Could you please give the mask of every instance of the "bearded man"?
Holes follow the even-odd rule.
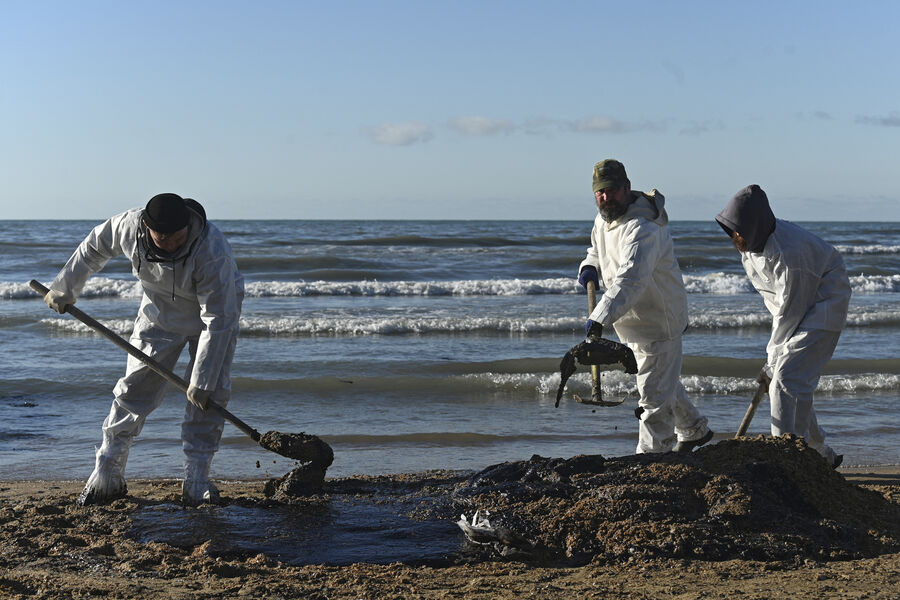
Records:
[[[640,420],[636,453],[689,452],[712,439],[714,433],[708,428],[707,420],[688,398],[680,379],[682,360],[682,335],[687,326],[687,299],[682,277],[674,252],[663,195],[655,189],[648,193],[633,191],[623,164],[612,158],[595,164],[593,172],[593,188],[598,214],[595,219],[586,258],[580,263],[578,280],[584,287],[592,280],[602,294],[586,325],[587,337],[601,337],[604,327],[613,327],[619,339],[633,350],[638,366],[637,385],[640,396],[638,409],[634,412]]]

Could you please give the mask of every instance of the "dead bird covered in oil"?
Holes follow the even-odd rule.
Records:
[[[586,366],[620,364],[624,367],[626,374],[636,374],[638,370],[635,357],[631,349],[626,345],[606,339],[597,337],[589,337],[572,348],[565,354],[560,364],[560,382],[557,394],[555,406],[558,407],[567,381],[577,369],[576,362]]]

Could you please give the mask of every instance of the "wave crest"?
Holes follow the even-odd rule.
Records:
[[[546,295],[583,295],[585,291],[574,278],[459,280],[443,281],[383,281],[373,280],[351,281],[278,281],[250,281],[245,284],[247,297],[382,296],[397,296],[415,297],[436,296],[523,296]],[[685,288],[689,294],[732,295],[756,293],[745,274],[720,273],[700,275],[684,275]],[[87,283],[81,295],[85,298],[97,297],[141,298],[142,292],[140,284],[136,280],[93,277]],[[850,278],[854,292],[887,293],[900,292],[900,274],[888,275],[857,275]],[[20,299],[33,299],[37,296],[26,283],[6,282],[0,284],[0,298],[11,300]]]

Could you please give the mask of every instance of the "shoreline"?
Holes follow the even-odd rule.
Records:
[[[847,480],[859,485],[879,485],[900,486],[900,465],[891,465],[887,466],[859,467],[848,467],[846,470],[838,467],[837,472],[844,476]]]
[[[895,546],[878,555],[837,559],[829,556],[774,559],[734,558],[719,560],[628,555],[612,560],[600,557],[580,566],[555,566],[480,556],[461,564],[424,566],[400,562],[385,564],[355,562],[338,566],[321,562],[292,565],[264,553],[237,552],[212,531],[209,540],[180,544],[135,539],[134,519],[160,514],[186,530],[199,521],[223,518],[217,507],[181,508],[179,478],[129,479],[127,497],[103,506],[77,507],[74,502],[84,483],[79,480],[0,480],[0,596],[14,598],[114,597],[119,598],[286,598],[299,597],[341,599],[377,598],[498,599],[582,597],[587,598],[774,598],[833,597],[900,598],[900,553]],[[256,515],[279,508],[310,516],[325,505],[326,513],[367,499],[379,485],[391,490],[388,499],[421,501],[429,495],[398,496],[398,490],[427,490],[430,479],[452,478],[452,471],[331,478],[330,494],[283,504],[264,498],[265,478],[234,480],[214,478],[230,510],[254,509]],[[900,507],[900,467],[883,466],[837,470],[847,481]],[[260,523],[258,536],[271,535]],[[612,498],[599,497],[598,502],[609,504]],[[889,526],[895,539],[899,527]],[[462,532],[454,532],[464,544]]]
[[[846,479],[860,485],[900,485],[900,465],[857,466],[838,467],[837,471]],[[373,475],[359,474],[337,477],[326,477],[325,482],[332,481],[362,479],[375,477],[384,478],[407,478],[426,474],[431,471],[409,472],[389,473]],[[84,480],[77,479],[41,478],[31,479],[0,479],[0,486],[35,483],[68,484],[83,484]],[[230,478],[214,476],[210,478],[218,483],[233,484],[245,484],[258,483],[262,484],[271,479],[276,479],[280,476],[267,477]],[[133,482],[138,483],[167,482],[181,481],[181,477],[135,477],[126,479],[129,485]],[[462,470],[458,473],[469,473],[474,471]]]

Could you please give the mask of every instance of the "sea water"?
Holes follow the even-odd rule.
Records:
[[[582,338],[588,300],[574,277],[589,243],[590,221],[215,221],[230,240],[247,289],[234,365],[230,411],[259,431],[304,432],[321,436],[336,452],[328,476],[414,472],[432,469],[476,470],[501,461],[526,459],[535,454],[562,457],[588,453],[616,456],[634,453],[637,433],[635,379],[616,369],[603,373],[605,398],[624,401],[619,407],[595,407],[576,403],[571,395],[590,396],[590,374],[582,366],[569,382],[559,409],[554,407],[559,359]],[[114,383],[124,373],[125,353],[70,316],[53,313],[27,285],[32,278],[48,284],[96,221],[0,221],[0,479],[84,479],[90,473]],[[900,223],[818,223],[801,224],[836,246],[843,255],[854,287],[847,327],[819,385],[815,405],[819,421],[845,465],[895,465],[900,463],[900,419],[897,410],[900,374]],[[738,254],[717,224],[710,222],[674,222],[670,225],[688,293],[690,326],[684,337],[683,383],[718,438],[733,436],[756,388],[755,377],[763,363],[772,319],[743,273]],[[174,388],[147,421],[129,456],[128,477],[179,477],[181,470],[180,424],[186,399]],[[76,306],[127,338],[142,294],[123,257],[90,279]],[[290,461],[264,450],[227,423],[212,476],[237,479],[281,476],[294,466]],[[764,399],[748,433],[768,433],[768,407]],[[176,369],[183,374],[186,356]]]

